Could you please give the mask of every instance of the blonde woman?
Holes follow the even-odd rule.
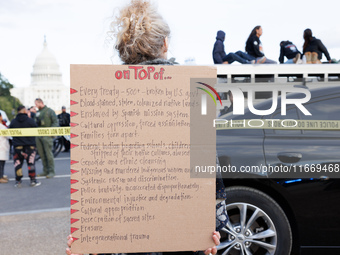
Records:
[[[123,8],[111,24],[111,30],[109,33],[110,37],[115,40],[115,48],[118,52],[120,58],[125,64],[154,65],[171,65],[175,64],[173,61],[167,60],[167,56],[169,44],[170,29],[168,25],[162,17],[157,11],[156,8],[147,1],[141,0],[132,0],[130,4]],[[219,232],[215,231],[212,236],[215,245],[219,245],[220,236]],[[68,238],[68,244],[69,248],[66,249],[66,254],[71,255],[71,250],[69,249],[74,241],[71,235]],[[207,254],[216,254],[217,250],[215,246],[207,249],[204,253]],[[195,252],[180,252],[176,254],[195,254]],[[222,199],[222,203],[219,203],[219,209],[221,206],[225,207],[224,199]],[[218,198],[226,198],[219,192]],[[219,225],[221,229],[226,223]],[[139,253],[143,255],[152,253]],[[219,190],[224,189],[219,186]]]

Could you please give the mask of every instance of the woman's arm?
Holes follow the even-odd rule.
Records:
[[[284,46],[282,46],[284,45],[280,46],[280,52],[279,61],[282,65],[284,62]]]
[[[253,36],[252,41],[252,47],[256,58],[257,57],[263,57],[264,55],[264,53],[260,51],[260,45],[261,43],[258,37],[257,36]]]
[[[329,62],[331,60],[331,58],[327,49],[324,45],[321,40],[318,40],[318,47],[320,51],[324,54],[325,54],[326,57]]]

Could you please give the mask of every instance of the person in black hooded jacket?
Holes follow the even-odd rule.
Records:
[[[299,60],[301,56],[301,53],[293,43],[287,40],[288,41],[281,41],[280,46],[280,52],[279,61],[281,64],[284,63],[284,56],[285,58],[286,56],[288,60],[285,63],[286,64],[290,64],[297,63]]]
[[[36,146],[35,137],[29,136],[31,137],[13,137],[14,156],[13,157],[15,170],[16,182],[15,186],[20,188],[22,182],[21,180],[23,176],[22,169],[23,164],[25,159],[27,161],[28,171],[31,182],[30,186],[33,187],[41,185],[36,179],[35,162],[36,150]],[[36,122],[32,119],[28,117],[26,108],[22,105],[17,108],[18,113],[15,119],[11,121],[9,128],[33,128],[37,127]]]
[[[256,63],[261,64],[276,64],[276,61],[271,60],[267,58],[266,57],[263,51],[263,47],[261,42],[260,40],[260,36],[262,36],[263,31],[261,26],[257,26],[255,27],[254,27],[249,36],[246,42],[246,44],[245,49],[248,54],[256,59]]]
[[[322,55],[324,53],[329,63],[331,63],[331,58],[329,54],[327,49],[321,41],[321,40],[314,37],[313,37],[311,29],[305,29],[304,32],[303,36],[304,38],[303,53],[306,57],[307,63],[313,63],[313,64],[317,63],[321,63]]]
[[[234,62],[235,61],[239,62],[243,64],[251,64],[255,63],[255,59],[247,54],[241,51],[237,51],[236,53],[232,53],[226,54],[224,47],[225,33],[224,31],[220,30],[219,30],[216,37],[216,41],[213,48],[213,56],[214,64],[230,64]]]

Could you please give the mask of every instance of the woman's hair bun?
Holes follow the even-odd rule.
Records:
[[[165,38],[170,35],[170,31],[169,27],[162,17],[158,14],[156,10],[148,1],[142,0],[132,0],[129,5],[122,9],[111,24],[111,32],[116,38],[115,48],[118,50],[120,58],[127,64],[137,64],[144,61],[155,59],[161,56]]]

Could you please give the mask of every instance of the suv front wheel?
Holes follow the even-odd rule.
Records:
[[[226,201],[228,214],[230,219],[226,227],[221,230],[221,243],[218,247],[218,254],[227,255],[289,255],[292,247],[292,236],[290,224],[284,212],[281,208],[271,197],[260,191],[249,187],[235,186],[226,189],[227,197]]]

